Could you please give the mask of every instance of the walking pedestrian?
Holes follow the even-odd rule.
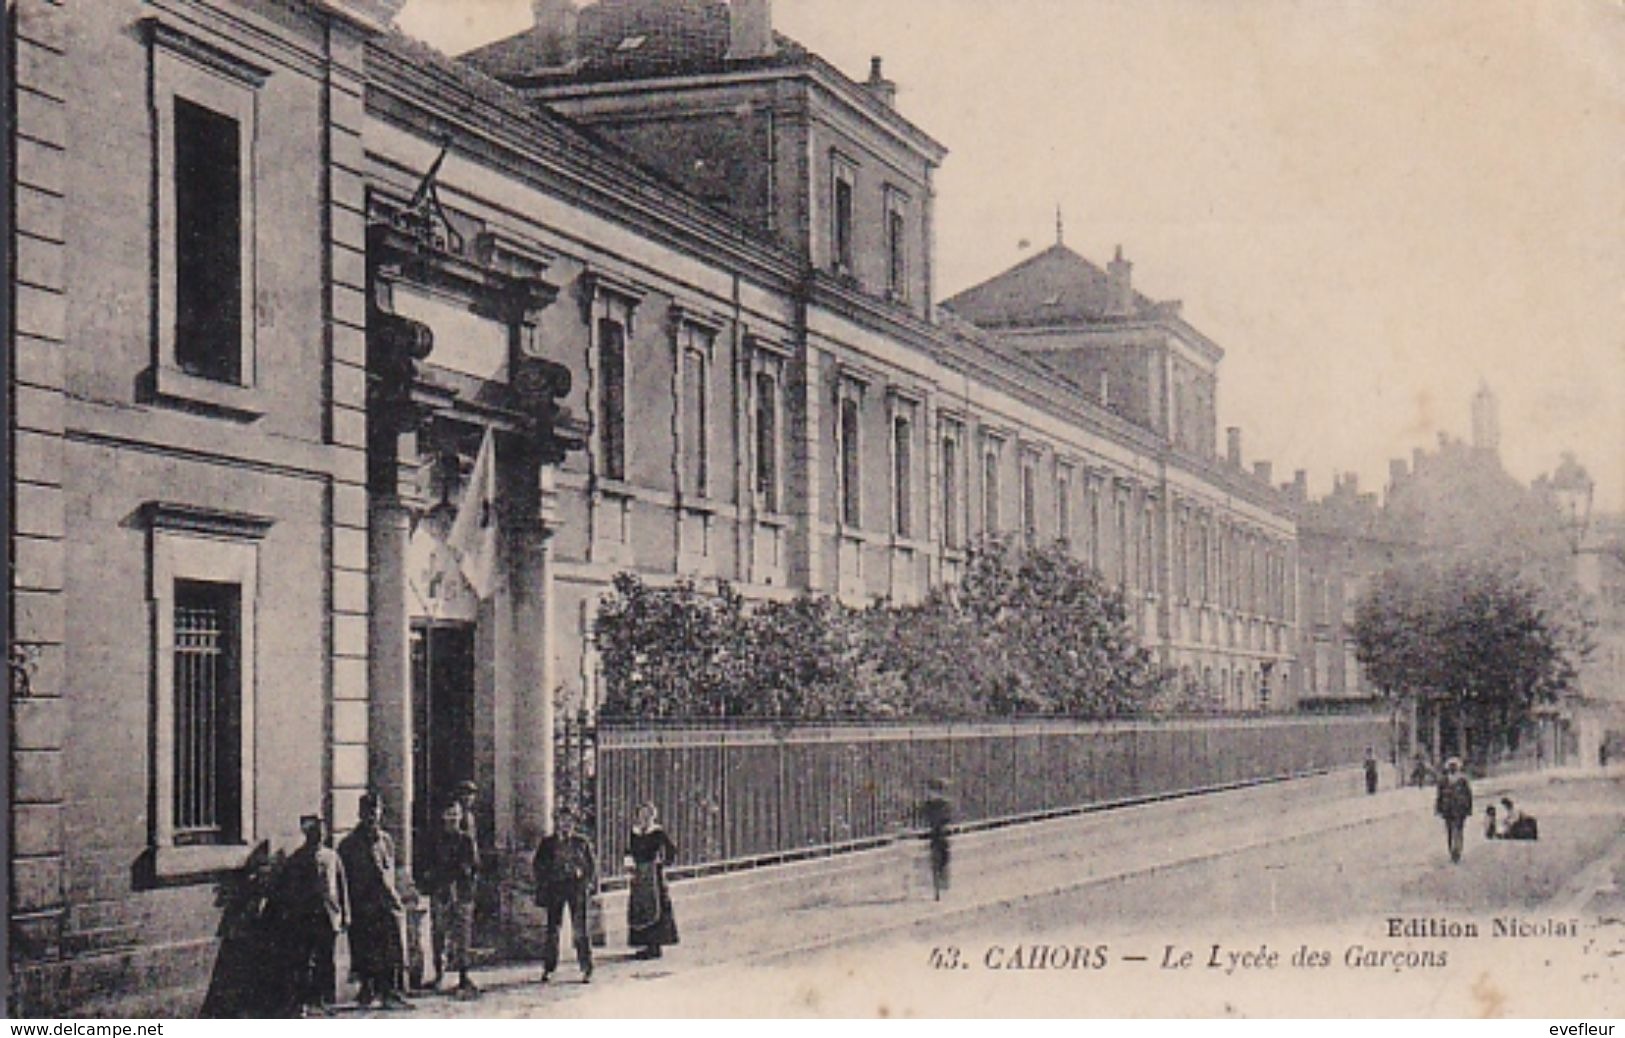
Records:
[[[335,951],[336,937],[349,925],[349,909],[345,874],[339,855],[324,843],[325,825],[320,815],[302,815],[300,825],[306,841],[285,862],[281,878],[282,917],[285,923],[294,983],[295,1010],[299,1016],[328,1015],[336,1000]]]
[[[1368,795],[1374,795],[1377,790],[1378,782],[1378,767],[1373,748],[1368,746],[1365,751],[1363,765],[1366,790]]]
[[[583,983],[590,983],[593,972],[591,941],[588,925],[588,901],[597,884],[596,865],[591,844],[577,830],[577,820],[573,811],[560,811],[556,832],[541,839],[533,861],[536,902],[545,912],[545,925],[542,980],[546,983],[557,968],[563,919],[568,909],[574,947]]]
[[[940,778],[934,778],[928,783],[927,794],[921,804],[921,819],[928,845],[934,900],[940,900],[949,885],[950,839],[949,832],[952,820],[952,806],[947,795],[946,782]]]
[[[1462,772],[1460,758],[1452,757],[1446,761],[1444,774],[1437,787],[1435,813],[1444,819],[1449,853],[1452,863],[1460,863],[1464,840],[1463,833],[1465,820],[1473,814],[1473,798],[1470,783]]]
[[[630,835],[625,865],[630,877],[630,895],[628,901],[628,943],[641,949],[634,956],[640,959],[660,959],[663,946],[680,943],[665,873],[666,867],[674,861],[677,853],[676,846],[659,823],[657,807],[647,802],[639,807]]]
[[[396,884],[396,855],[394,841],[382,827],[383,804],[375,794],[367,793],[360,798],[358,826],[341,841],[338,849],[348,886],[351,916],[350,946],[353,971],[360,981],[358,1000],[365,1007],[376,1001],[385,1009],[409,1009],[414,1007],[399,992],[407,960],[405,911]]]
[[[476,998],[481,992],[469,976],[476,880],[480,862],[475,838],[465,825],[465,814],[460,801],[454,800],[441,812],[442,827],[435,835],[431,856],[427,887],[431,900],[435,977],[430,987],[438,986],[449,968],[458,972],[456,995],[460,998]]]

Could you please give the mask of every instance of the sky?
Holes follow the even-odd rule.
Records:
[[[1219,373],[1219,425],[1242,427],[1246,460],[1272,460],[1278,481],[1303,467],[1316,494],[1329,491],[1334,473],[1356,472],[1367,490],[1385,484],[1389,460],[1470,432],[1470,400],[1482,382],[1499,398],[1503,461],[1517,478],[1531,480],[1574,450],[1596,481],[1598,509],[1625,510],[1625,4],[1612,0],[914,0],[774,0],[774,26],[860,80],[876,54],[899,87],[898,109],[950,149],[936,181],[937,299],[996,274],[1054,241],[1059,206],[1067,245],[1103,265],[1121,243],[1139,289],[1155,299],[1182,299],[1184,317],[1227,351]],[[451,54],[529,26],[529,0],[409,0],[400,26]]]

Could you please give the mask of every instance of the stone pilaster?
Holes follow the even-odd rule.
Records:
[[[69,720],[64,685],[65,603],[63,593],[65,519],[62,487],[66,302],[64,291],[64,168],[67,139],[65,36],[67,13],[48,0],[18,0],[14,8],[13,87],[7,100],[13,113],[13,202],[11,240],[15,265],[11,337],[11,421],[13,497],[11,620],[11,767],[10,924],[15,1006],[34,1002],[28,964],[49,962],[60,956],[66,911],[63,818],[65,787],[63,749]]]
[[[367,443],[366,344],[367,281],[366,272],[365,191],[361,137],[364,120],[364,41],[355,31],[336,19],[329,31],[324,101],[325,205],[328,362],[327,437],[338,457],[331,492],[331,623],[329,749],[326,810],[334,827],[348,827],[369,780],[368,660],[369,646]]]

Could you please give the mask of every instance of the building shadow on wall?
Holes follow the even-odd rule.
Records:
[[[242,868],[221,877],[216,888],[215,908],[220,909],[219,946],[208,990],[199,1013],[202,1018],[270,1018],[287,1016],[295,1003],[290,955],[283,935],[286,929],[278,906],[277,889],[285,858],[281,850],[272,855],[267,841],[253,849]]]

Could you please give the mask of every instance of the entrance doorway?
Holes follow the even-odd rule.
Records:
[[[435,831],[439,828],[439,812],[444,809],[449,791],[459,781],[476,778],[475,731],[475,626],[469,623],[432,623],[420,620],[412,625],[411,642],[413,713],[413,875],[420,884],[426,874]]]

